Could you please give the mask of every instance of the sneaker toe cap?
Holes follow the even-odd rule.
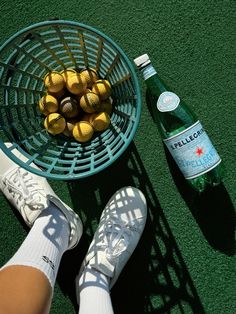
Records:
[[[121,189],[116,192],[110,200],[107,205],[104,214],[108,214],[111,216],[117,216],[123,221],[131,222],[140,221],[140,224],[143,220],[145,222],[147,214],[147,209],[146,200],[143,194],[139,189],[129,186]]]

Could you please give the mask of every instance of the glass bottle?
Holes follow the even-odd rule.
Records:
[[[143,76],[147,87],[147,104],[153,119],[157,125],[162,138],[166,146],[186,179],[195,190],[202,192],[208,187],[212,187],[221,183],[222,179],[223,169],[221,159],[203,127],[195,114],[188,105],[183,102],[176,94],[170,91],[160,79],[156,71],[152,65],[148,55],[145,54],[133,60]]]

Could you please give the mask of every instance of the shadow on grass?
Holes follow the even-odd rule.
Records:
[[[82,261],[86,253],[100,218],[101,213],[107,202],[114,192],[123,186],[132,185],[142,190],[146,197],[149,213],[146,226],[142,237],[135,251],[111,292],[112,301],[115,313],[129,314],[160,313],[168,313],[175,311],[182,313],[205,313],[189,273],[158,200],[138,153],[133,142],[124,155],[111,166],[99,174],[80,181],[67,182],[74,208],[82,219],[84,227],[84,233],[78,246],[73,250],[64,254],[60,268],[58,282],[63,292],[69,296],[77,311],[75,291],[73,283]]]
[[[233,204],[227,191],[223,183],[216,187],[207,190],[201,194],[194,191],[187,182],[180,171],[172,157],[166,148],[164,147],[168,164],[174,181],[181,195],[199,226],[208,243],[215,249],[226,255],[231,256],[235,255],[235,212]]]

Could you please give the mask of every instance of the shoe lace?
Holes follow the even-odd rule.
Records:
[[[129,225],[128,224],[124,224],[124,222],[117,220],[112,220],[108,219],[104,226],[104,235],[103,246],[105,250],[106,258],[107,256],[108,260],[113,261],[118,257],[119,257],[121,253],[127,249],[129,242],[130,235],[131,229]]]
[[[26,171],[20,168],[17,168],[16,171],[5,177],[3,181],[8,190],[8,191],[12,196],[15,199],[16,203],[22,206],[28,205],[30,208],[35,209],[43,209],[44,205],[40,196],[38,192],[42,189],[35,180],[33,180],[32,176]]]

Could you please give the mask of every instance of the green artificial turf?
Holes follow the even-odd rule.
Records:
[[[77,313],[74,288],[74,279],[94,233],[102,210],[111,195],[120,187],[131,184],[141,189],[147,198],[149,213],[147,224],[142,239],[111,293],[115,314],[175,313],[189,313],[232,314],[236,313],[236,274],[235,239],[236,170],[235,163],[236,116],[235,87],[235,34],[236,6],[235,1],[227,0],[171,1],[167,0],[123,1],[94,1],[55,1],[47,0],[36,1],[2,0],[0,5],[1,11],[1,23],[0,42],[2,43],[19,30],[34,23],[54,17],[76,21],[93,26],[106,34],[122,47],[131,60],[139,55],[147,52],[162,79],[196,112],[209,134],[223,160],[226,172],[223,184],[212,191],[199,196],[191,191],[170,158],[166,153],[156,127],[152,121],[145,104],[145,87],[140,75],[139,76],[143,99],[141,120],[133,142],[123,156],[106,170],[92,177],[79,181],[67,182],[51,181],[52,186],[60,197],[80,215],[84,225],[84,234],[77,248],[65,254],[60,267],[51,310],[52,314]],[[27,234],[28,230],[3,196],[0,195],[1,208],[0,235],[0,264],[4,264],[15,252]]]

